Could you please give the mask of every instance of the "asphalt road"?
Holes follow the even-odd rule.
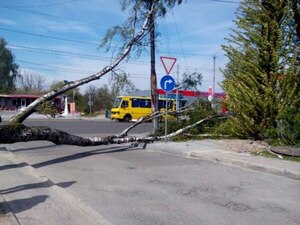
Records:
[[[117,134],[121,132],[131,125],[132,123],[119,122],[115,121],[107,120],[74,120],[70,119],[66,120],[60,119],[61,120],[50,119],[48,120],[25,120],[24,124],[30,126],[47,126],[61,130],[67,132],[74,134],[81,135],[96,135],[103,136],[113,134]],[[144,123],[134,128],[129,134],[139,134],[143,133],[150,132],[152,128],[152,123]]]

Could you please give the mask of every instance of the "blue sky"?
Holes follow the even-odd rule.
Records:
[[[120,10],[119,0],[4,0],[0,1],[0,36],[4,38],[13,53],[21,71],[36,73],[46,77],[48,85],[54,80],[77,80],[101,70],[104,66],[109,65],[113,55],[111,52],[106,53],[104,48],[99,48],[99,44],[108,29],[114,25],[121,25],[128,15]],[[158,28],[160,32],[160,38],[158,42],[156,55],[158,84],[161,77],[166,74],[160,60],[160,56],[174,57],[178,59],[171,73],[177,79],[177,68],[179,68],[179,80],[184,72],[200,72],[203,76],[203,83],[199,90],[208,91],[208,86],[212,86],[213,78],[213,54],[217,52],[216,63],[216,83],[222,80],[222,75],[218,68],[224,68],[226,61],[220,46],[227,43],[224,39],[230,35],[230,28],[234,28],[235,12],[239,4],[222,1],[200,0],[188,0],[168,13],[166,18],[159,20]],[[130,74],[130,78],[139,89],[143,90],[150,89],[150,73],[149,52],[145,51],[138,59],[132,59],[121,64],[120,68]],[[98,81],[91,83],[99,87],[105,84],[109,85],[109,73]],[[217,92],[221,91],[220,86],[216,84]],[[81,89],[83,91],[88,85],[84,85]]]

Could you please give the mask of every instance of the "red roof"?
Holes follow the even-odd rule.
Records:
[[[22,94],[0,94],[0,97],[9,98],[27,98],[36,99],[42,96],[43,95],[38,95]],[[56,98],[60,98],[58,95]]]
[[[178,90],[178,94],[180,94],[184,96],[197,97],[208,97],[210,95],[209,92],[194,91],[182,90]],[[225,93],[215,93],[215,97],[218,98],[224,97],[225,95]],[[165,91],[161,89],[158,89],[158,94],[163,95],[165,94]],[[176,94],[176,90],[174,90],[169,93]]]

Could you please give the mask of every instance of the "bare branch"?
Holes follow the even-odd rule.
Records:
[[[54,90],[44,95],[33,102],[22,111],[12,117],[9,121],[9,123],[21,123],[29,116],[34,112],[36,107],[41,104],[54,98],[57,96],[62,94],[69,90],[73,89],[77,87],[90,82],[101,78],[102,76],[111,71],[118,66],[121,61],[128,55],[133,45],[139,41],[145,34],[148,29],[149,17],[154,9],[155,8],[152,8],[144,22],[143,26],[138,34],[131,39],[127,44],[124,50],[116,60],[110,65],[104,68],[100,71],[99,72],[85,78],[72,82],[69,83],[63,86],[62,88],[58,90]]]

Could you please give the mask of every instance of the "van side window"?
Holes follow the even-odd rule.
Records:
[[[122,107],[123,108],[127,108],[128,106],[128,101],[127,100],[123,100],[121,108]]]
[[[151,101],[147,99],[141,99],[140,102],[140,107],[143,108],[151,108]]]
[[[140,100],[136,98],[132,98],[132,107],[139,107],[140,104]]]
[[[165,101],[163,100],[159,100],[158,103],[158,109],[166,108],[165,107]]]

